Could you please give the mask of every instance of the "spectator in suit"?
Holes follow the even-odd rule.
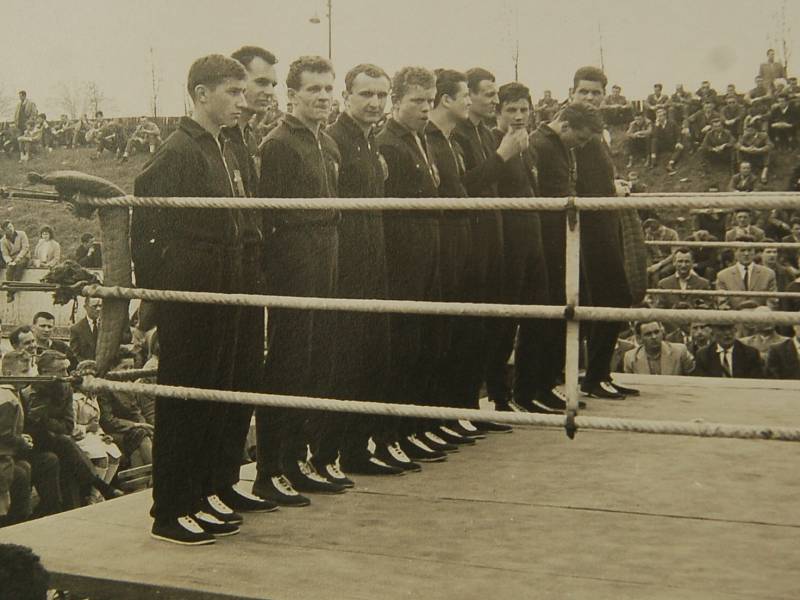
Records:
[[[770,89],[774,88],[775,79],[786,79],[786,70],[784,65],[775,61],[775,53],[774,49],[769,49],[767,52],[767,60],[765,63],[761,63],[758,74],[766,87]]]
[[[757,242],[762,241],[765,237],[764,231],[759,227],[752,224],[753,215],[750,209],[742,208],[735,211],[734,216],[735,226],[725,232],[725,241],[734,241],[743,236],[750,236],[752,240]]]
[[[747,119],[744,124],[744,130],[741,136],[736,143],[735,147],[738,161],[747,161],[751,163],[754,168],[761,171],[761,182],[765,184],[768,180],[768,174],[770,163],[770,158],[773,147],[772,142],[766,132],[760,130],[761,124],[761,119]]]
[[[669,101],[669,96],[663,94],[663,86],[660,82],[653,85],[653,93],[647,96],[645,102],[644,111],[647,118],[651,121],[655,119],[655,110],[660,107],[666,108]]]
[[[765,246],[762,250],[761,255],[762,261],[762,265],[774,271],[776,276],[776,283],[777,291],[781,292],[785,291],[788,286],[795,278],[794,273],[786,266],[779,262],[778,249],[774,246]],[[774,242],[770,238],[765,238],[764,242]]]
[[[796,105],[791,104],[789,96],[786,93],[779,95],[777,104],[772,109],[769,116],[769,130],[771,139],[778,148],[789,149],[796,147],[796,138],[798,125],[800,122],[800,116]]]
[[[751,335],[740,338],[743,343],[758,350],[761,356],[762,361],[766,360],[768,351],[771,347],[784,341],[789,338],[778,333],[774,324],[758,324],[753,326],[755,332]],[[752,310],[756,313],[770,313],[771,311],[767,306],[759,306]]]
[[[711,119],[711,129],[706,133],[700,148],[700,154],[706,169],[712,164],[721,165],[732,171],[734,155],[735,139],[728,130],[724,128],[722,118],[717,115]]]
[[[74,369],[77,365],[77,361],[68,344],[59,340],[52,339],[52,334],[55,327],[55,317],[51,313],[44,311],[40,311],[34,315],[31,329],[35,337],[37,346],[37,356],[48,350],[54,350],[66,356],[70,364],[70,369]]]
[[[649,322],[636,322],[635,331],[641,345],[637,348],[629,350],[624,357],[624,372],[628,373],[658,375],[689,375],[693,371],[695,366],[693,358],[684,344],[664,341],[665,332],[662,324],[657,321]]]
[[[656,119],[651,129],[650,166],[655,167],[660,155],[669,155],[667,169],[672,175],[685,147],[685,140],[681,128],[675,120],[669,118],[667,111],[663,106],[655,110]]]
[[[38,111],[35,103],[27,97],[27,92],[24,90],[19,90],[19,99],[20,101],[15,110],[14,122],[18,131],[20,132],[24,132],[29,124],[35,121]]]
[[[0,242],[0,252],[5,263],[6,267],[5,279],[8,281],[17,281],[21,280],[23,272],[30,262],[30,247],[27,235],[23,230],[17,231],[10,220],[5,220],[0,227],[4,230],[4,235]],[[11,303],[14,299],[14,291],[7,291],[7,301]]]
[[[690,116],[686,119],[683,134],[691,137],[693,147],[695,148],[701,145],[712,127],[711,123],[713,119],[719,117],[713,101],[704,101],[701,109]]]
[[[707,290],[711,289],[709,280],[698,275],[694,270],[694,262],[692,250],[688,248],[683,247],[676,249],[671,260],[676,273],[662,279],[658,283],[658,288],[666,290]],[[708,305],[713,299],[696,296],[670,295],[664,295],[658,296],[657,307],[662,308],[673,308],[677,302],[687,302],[693,307],[697,308]]]
[[[37,372],[35,364],[37,345],[35,336],[30,325],[22,325],[13,330],[9,336],[9,340],[14,350],[22,352],[28,359],[28,368],[24,374],[36,375]]]
[[[97,269],[102,268],[102,253],[100,244],[96,242],[93,234],[88,232],[81,235],[81,243],[76,251],[75,260],[82,266],[86,268],[93,268]]]
[[[737,96],[728,94],[725,99],[725,104],[721,110],[721,114],[725,126],[735,138],[739,137],[742,131],[743,122],[746,111],[743,105]]]
[[[91,360],[95,359],[96,346],[98,334],[100,312],[102,305],[102,298],[85,298],[84,303],[85,316],[70,328],[70,340],[69,345],[71,350],[77,361]]]
[[[746,345],[735,338],[736,328],[734,324],[713,324],[712,328],[713,332],[713,342],[697,352],[695,375],[709,377],[758,378],[763,376],[762,362],[758,350]]]
[[[40,239],[37,243],[33,251],[32,266],[38,268],[49,268],[54,266],[60,262],[61,258],[61,246],[54,238],[54,233],[51,226],[45,225],[40,230]]]
[[[721,266],[719,253],[716,248],[710,247],[700,247],[691,249],[694,260],[694,269],[698,274],[711,282],[716,279],[716,275]],[[687,241],[719,241],[719,239],[706,230],[701,228],[695,231],[687,237]],[[724,228],[722,232],[724,236]]]
[[[637,113],[629,125],[625,135],[625,145],[628,156],[627,165],[627,169],[633,166],[634,160],[641,159],[648,164],[648,154],[652,129],[652,124],[643,113]]]
[[[766,365],[767,374],[770,378],[779,379],[800,379],[800,325],[793,325],[794,337],[788,338],[781,342],[771,346],[767,354],[767,361]]]
[[[791,233],[781,238],[781,243],[800,243],[800,217],[792,217],[790,220]],[[781,253],[781,261],[785,264],[789,265],[792,269],[798,269],[798,249],[784,249]]]
[[[770,268],[753,263],[754,251],[752,247],[739,247],[735,251],[736,264],[723,270],[718,273],[715,288],[719,290],[746,291],[777,291],[775,272]],[[719,306],[727,306],[738,310],[747,298],[740,296],[718,297]],[[750,236],[740,236],[735,241],[748,242],[756,241]],[[760,305],[766,305],[766,298],[753,298],[752,301]]]
[[[757,177],[752,172],[752,166],[750,162],[746,161],[741,161],[739,164],[739,169],[737,173],[732,176],[730,183],[730,191],[735,192],[753,192],[758,181]]]

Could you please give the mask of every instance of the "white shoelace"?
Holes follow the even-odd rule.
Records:
[[[316,471],[311,464],[306,461],[298,461],[298,465],[300,470],[303,475],[312,480],[319,483],[331,483],[326,479],[320,475]]]
[[[229,507],[216,495],[212,495],[207,498],[210,505],[216,512],[221,514],[228,515],[233,514],[233,510]]]
[[[477,431],[477,429],[470,421],[466,420],[459,420],[458,422],[466,431],[473,432]]]
[[[600,387],[604,390],[608,392],[613,394],[617,394],[619,393],[617,389],[607,382],[603,381],[604,382],[600,382]]]
[[[446,444],[445,440],[444,440],[432,432],[427,432],[426,431],[425,436],[433,442],[441,445]]]
[[[422,450],[426,452],[432,453],[434,451],[428,446],[414,434],[407,437],[407,439],[413,444]]]
[[[215,525],[222,525],[225,523],[220,520],[212,514],[207,513],[203,511],[198,511],[200,512],[195,513],[194,517],[196,520]]]
[[[411,462],[410,458],[407,456],[400,446],[398,441],[394,443],[389,445],[388,444],[387,448],[390,455],[396,460],[400,462],[407,463]]]
[[[340,469],[338,463],[332,463],[325,466],[327,472],[332,478],[337,479],[346,479],[345,475]]]
[[[272,482],[275,488],[280,492],[285,495],[292,496],[297,496],[298,492],[294,489],[291,483],[284,475],[279,475],[281,476],[272,477]]]
[[[178,518],[178,524],[185,529],[190,532],[196,534],[200,534],[205,532],[200,525],[190,516],[184,516]]]

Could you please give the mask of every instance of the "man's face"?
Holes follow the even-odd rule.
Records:
[[[727,106],[732,107],[734,107],[737,103],[736,99],[731,97],[728,97],[726,101]]]
[[[560,137],[567,148],[579,148],[585,146],[592,138],[594,135],[590,128],[574,129],[565,124]]]
[[[89,319],[94,321],[99,317],[102,306],[102,298],[88,298],[85,306],[85,310],[86,314]]]
[[[34,356],[36,351],[36,339],[34,333],[31,331],[22,333],[19,337],[18,347],[16,349],[21,351],[25,353],[30,356]]]
[[[470,108],[472,104],[469,90],[466,82],[459,82],[457,91],[454,96],[449,96],[450,100],[448,104],[448,109],[456,118],[464,120],[468,118]]]
[[[747,162],[743,162],[740,166],[740,173],[744,176],[749,176],[752,172],[752,166],[751,164]]]
[[[718,130],[722,129],[722,123],[719,119],[712,121],[711,125],[713,130]]]
[[[86,247],[89,248],[94,244],[95,240],[95,238],[91,237],[93,238],[90,238],[82,244]]]
[[[552,98],[552,94],[551,91],[548,90],[544,92],[544,98],[545,100],[549,100]]]
[[[247,106],[244,94],[245,90],[246,80],[240,80],[232,78],[227,78],[214,88],[202,86],[206,90],[201,98],[210,119],[216,126],[230,126],[236,123],[241,115],[242,111]]]
[[[471,102],[471,112],[483,119],[489,119],[495,115],[497,107],[499,103],[497,87],[495,83],[489,80],[480,81],[477,92],[469,94]]]
[[[746,266],[752,263],[754,254],[753,248],[737,248],[735,252],[736,258],[739,263]]]
[[[745,211],[741,211],[736,213],[735,218],[737,225],[742,228],[745,228],[749,226],[751,221],[750,213]]]
[[[277,86],[277,79],[275,67],[260,57],[255,57],[246,68],[247,78],[245,89],[245,98],[247,106],[250,110],[258,114],[263,114],[269,110],[274,94],[275,87]]]
[[[760,77],[756,77],[755,80],[756,87],[759,88],[763,87],[764,80]]]
[[[574,102],[582,103],[597,107],[601,105],[605,95],[605,91],[601,82],[594,81],[580,80],[573,91],[572,100]]]
[[[332,106],[334,83],[334,76],[332,72],[317,73],[308,71],[303,71],[300,76],[300,85],[298,90],[289,90],[289,96],[293,104],[293,115],[301,120],[321,124],[326,123],[329,117]]]
[[[353,81],[351,91],[346,93],[345,104],[347,112],[352,118],[358,122],[371,125],[377,123],[383,116],[388,98],[391,83],[384,77],[375,78],[361,72]]]
[[[707,103],[703,104],[703,109],[706,114],[711,114],[714,110],[714,105],[711,103]]]
[[[725,349],[729,348],[733,345],[735,338],[735,326],[730,324],[720,324],[713,327],[713,337],[715,342]]]
[[[796,223],[792,224],[791,229],[793,235],[796,239],[800,239],[800,223]]]
[[[655,94],[659,96],[662,91],[662,86],[658,85],[655,85],[653,89]]]
[[[527,99],[522,98],[512,102],[504,103],[498,114],[498,126],[502,131],[510,130],[518,130],[523,129],[528,125],[530,117],[530,105]]]
[[[659,322],[652,322],[650,323],[646,323],[641,326],[640,333],[641,342],[645,349],[654,352],[660,349],[663,338],[663,331]]]
[[[693,267],[692,255],[689,253],[685,253],[677,252],[675,255],[673,260],[676,272],[682,278],[687,278]]]
[[[690,333],[692,340],[699,346],[707,345],[711,341],[712,333],[711,328],[705,324],[691,324]]]
[[[19,92],[19,98],[22,103],[26,98],[26,93],[23,92]]]
[[[769,52],[768,50],[767,56],[768,62],[773,62],[775,58],[775,52],[771,50]]]
[[[49,368],[43,369],[40,368],[40,375],[43,375],[59,377],[66,377],[69,375],[68,371],[69,365],[69,361],[65,360],[54,362]]]
[[[777,248],[773,247],[767,247],[762,250],[762,259],[765,264],[771,266],[777,264],[778,254]]]
[[[41,342],[49,340],[52,334],[54,327],[54,320],[38,317],[32,325],[32,330],[38,342]]]
[[[726,89],[726,93],[729,94],[735,94],[736,92],[735,87],[733,84],[729,84]]]
[[[421,132],[429,120],[429,114],[432,109],[436,94],[436,87],[427,88],[417,85],[412,85],[408,89],[404,96],[396,102],[396,115],[398,122],[414,132]]]
[[[13,236],[15,229],[14,224],[10,222],[5,226],[4,231],[7,236]]]
[[[620,95],[621,93],[621,88],[617,86],[613,86],[612,89],[612,95],[616,97]]]

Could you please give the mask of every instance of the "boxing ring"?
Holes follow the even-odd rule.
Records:
[[[582,211],[658,208],[799,208],[798,194],[756,193],[746,195],[651,194],[626,198],[492,199],[251,199],[99,197],[80,195],[73,201],[102,211],[115,212],[106,222],[123,223],[131,206],[201,208],[387,210],[566,210],[566,304],[559,306],[304,298],[137,289],[107,272],[103,283],[80,287],[81,296],[104,298],[104,308],[133,299],[327,310],[567,320],[566,386],[567,407],[564,415],[527,414],[477,410],[350,401],[174,387],[122,381],[142,373],[84,377],[83,390],[142,392],[171,397],[409,417],[486,420],[519,425],[511,436],[494,435],[417,474],[396,478],[358,477],[356,490],[339,497],[314,497],[311,508],[248,516],[240,535],[199,550],[174,547],[149,539],[149,494],[139,494],[2,530],[2,538],[33,547],[63,585],[99,598],[269,598],[567,598],[797,598],[800,594],[796,468],[797,446],[766,441],[800,441],[798,382],[619,375],[618,380],[641,387],[642,397],[623,401],[591,400],[587,409],[579,412],[578,365],[581,320],[792,324],[800,322],[797,312],[741,313],[714,310],[622,309],[579,305],[580,215]],[[85,543],[96,555],[84,563],[73,551]],[[242,468],[244,481],[253,481],[253,465]],[[753,243],[756,247],[797,245]],[[747,243],[723,242],[725,249]]]

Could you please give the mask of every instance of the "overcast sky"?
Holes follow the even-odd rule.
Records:
[[[574,69],[585,64],[600,64],[601,31],[606,70],[612,83],[619,83],[630,98],[644,97],[654,81],[662,81],[670,92],[679,81],[694,91],[702,79],[710,79],[718,90],[731,81],[743,90],[749,87],[768,46],[777,45],[778,27],[775,15],[784,0],[668,0],[615,0],[604,2],[580,0],[333,0],[333,56],[340,81],[349,68],[360,62],[375,62],[391,73],[406,64],[464,69],[480,65],[494,71],[500,83],[514,79],[512,52],[517,34],[515,12],[519,14],[520,80],[530,86],[536,99],[549,87],[559,99],[565,96]],[[0,0],[3,28],[0,93],[16,100],[16,91],[23,88],[52,119],[60,113],[58,84],[93,80],[110,100],[103,107],[107,115],[136,115],[150,112],[150,47],[154,52],[160,84],[159,114],[183,115],[186,72],[194,58],[213,52],[229,53],[244,44],[257,44],[272,50],[279,58],[279,80],[284,81],[287,65],[300,54],[327,54],[327,27],[324,0]],[[800,63],[800,30],[793,34],[791,67]],[[788,0],[787,21],[799,23],[800,3]],[[323,22],[315,26],[308,20],[317,13]],[[285,98],[282,82],[279,97]]]

